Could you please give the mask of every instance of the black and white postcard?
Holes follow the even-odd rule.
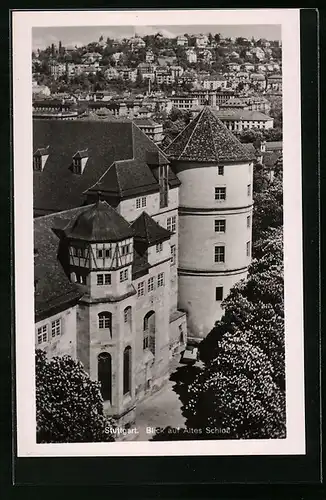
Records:
[[[29,11],[13,13],[13,99],[16,345],[17,452],[19,457],[81,456],[305,455],[302,249],[300,70],[299,10],[286,9],[184,11]]]

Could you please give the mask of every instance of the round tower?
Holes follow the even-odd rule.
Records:
[[[246,276],[251,257],[253,195],[252,191],[253,177],[253,156],[222,123],[211,108],[206,105],[199,114],[177,137],[168,147],[165,152],[171,161],[173,169],[181,181],[179,204],[179,266],[178,270],[179,290],[178,307],[188,312],[189,335],[200,338],[206,336],[223,314],[221,304],[234,284]]]

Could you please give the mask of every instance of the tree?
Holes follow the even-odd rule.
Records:
[[[209,437],[216,439],[224,437],[228,439],[285,438],[285,400],[284,395],[273,379],[273,367],[266,354],[258,347],[253,345],[249,339],[252,335],[251,332],[238,330],[232,334],[228,333],[218,343],[218,354],[195,379],[188,389],[189,398],[184,407],[183,413],[187,420],[187,427],[199,428],[205,430],[209,429]],[[229,429],[224,435],[216,435],[213,429]]]
[[[37,443],[97,442],[113,440],[109,431],[113,426],[113,422],[104,416],[103,409],[103,403],[98,382],[92,381],[84,370],[82,364],[74,360],[70,356],[56,357],[48,360],[44,351],[36,350],[36,405]]]
[[[265,189],[260,192],[254,194],[254,202],[253,225],[252,232],[253,230],[253,241],[259,240],[264,233],[270,228],[277,228],[283,225],[283,199],[282,180],[280,175],[275,177],[274,181]]]

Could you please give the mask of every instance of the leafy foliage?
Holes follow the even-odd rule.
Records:
[[[91,380],[83,368],[81,363],[74,360],[69,356],[57,357],[48,360],[44,351],[36,350],[36,410],[37,432],[37,442],[42,443],[94,442],[109,441],[114,440],[107,430],[114,425],[112,421],[104,416],[103,409],[103,403],[98,383]]]

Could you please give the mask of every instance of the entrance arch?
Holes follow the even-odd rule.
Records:
[[[98,380],[100,384],[100,388],[102,396],[104,401],[108,401],[112,404],[112,359],[110,354],[106,352],[98,354]]]

